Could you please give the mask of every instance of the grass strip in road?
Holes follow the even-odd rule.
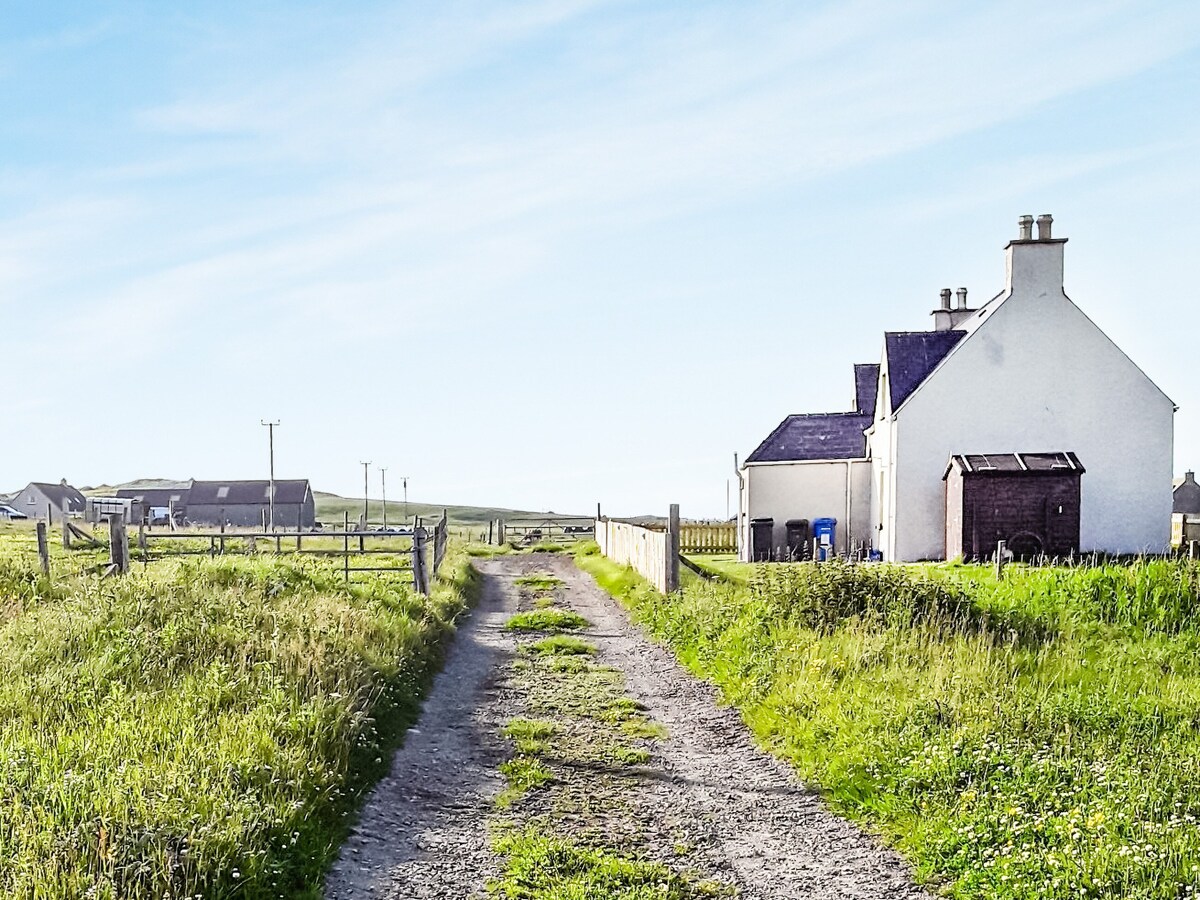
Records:
[[[497,840],[495,847],[506,859],[503,876],[490,887],[494,893],[510,900],[691,900],[724,895],[724,891],[716,886],[687,879],[660,863],[625,856],[606,849],[583,846],[566,839],[544,835],[533,829],[511,831]]]
[[[585,629],[589,624],[586,619],[573,611],[550,608],[545,608],[515,614],[507,620],[504,627],[509,630],[523,632],[553,632]]]
[[[595,655],[596,647],[587,641],[572,635],[555,635],[530,643],[523,644],[520,649],[523,653],[541,656],[556,656]]]
[[[544,592],[551,591],[563,585],[563,581],[552,574],[539,572],[516,578],[514,583],[533,592]]]
[[[377,577],[351,585],[327,562],[276,558],[166,561],[118,580],[57,576],[50,581],[10,565],[0,566],[0,596],[20,597],[19,605],[0,626],[0,896],[63,900],[86,897],[104,900],[173,897],[314,898],[362,794],[386,771],[390,752],[410,724],[456,618],[475,590],[476,578],[462,553],[452,549],[431,597],[421,597],[396,580]]]
[[[1011,568],[1000,583],[987,568],[957,565],[910,567],[821,565],[757,567],[746,584],[695,581],[679,594],[665,598],[633,573],[592,552],[578,555],[578,562],[693,672],[714,682],[766,747],[790,761],[805,780],[821,787],[834,807],[886,834],[913,863],[918,875],[952,897],[1027,900],[1133,897],[1166,900],[1200,894],[1200,568],[1186,561],[1154,561],[1083,568]]]

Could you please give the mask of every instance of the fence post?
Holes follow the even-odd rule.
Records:
[[[680,516],[678,504],[670,504],[667,534],[667,566],[665,583],[666,587],[666,593],[673,593],[679,590],[680,570],[679,560],[680,550]]]
[[[493,543],[494,529],[495,520],[489,520],[489,525],[487,539],[487,543],[490,547]]]
[[[117,573],[122,574],[128,572],[128,546],[123,516],[113,514],[109,519],[110,553],[110,559],[111,565]]]
[[[419,519],[414,522],[413,536],[412,557],[413,585],[415,591],[425,595],[429,593],[427,576],[425,569],[425,550],[426,532],[419,524]]]
[[[36,525],[37,544],[40,566],[43,574],[49,575],[50,569],[50,563],[47,532],[47,523],[39,520]]]
[[[219,553],[224,556],[226,547],[225,544],[225,518],[222,509],[222,519],[220,525],[220,530],[219,545],[220,543]]]
[[[996,576],[998,580],[1002,578],[1005,560],[1006,546],[1006,541],[1000,540],[997,545],[996,556]]]
[[[344,511],[343,535],[344,547],[343,557],[344,561],[344,577],[345,581],[349,582],[349,557],[350,553],[349,540],[349,516],[348,511]]]
[[[62,521],[62,544],[63,548],[68,550],[71,549],[71,533],[69,523],[65,515]]]

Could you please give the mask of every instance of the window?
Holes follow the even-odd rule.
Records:
[[[217,495],[217,499],[227,499],[229,492],[229,486],[222,486],[218,488]]]

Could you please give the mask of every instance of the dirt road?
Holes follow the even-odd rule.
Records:
[[[901,861],[872,838],[828,812],[782,763],[756,749],[736,712],[718,705],[715,691],[683,670],[668,652],[647,639],[616,604],[563,555],[504,556],[478,563],[485,577],[482,600],[462,627],[419,721],[373,795],[327,882],[326,900],[484,896],[488,884],[504,876],[505,858],[493,849],[499,834],[533,832],[661,867],[680,879],[680,896],[718,895],[751,898],[924,898]],[[587,620],[548,642],[546,631],[513,632],[503,625],[519,611],[536,627],[546,611]]]

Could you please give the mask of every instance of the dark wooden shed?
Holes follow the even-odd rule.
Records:
[[[980,561],[993,558],[1000,539],[1019,559],[1041,555],[1063,557],[1079,551],[1080,529],[1081,478],[1085,470],[1073,452],[1040,453],[970,454],[952,456],[944,474],[946,490],[946,557]]]

